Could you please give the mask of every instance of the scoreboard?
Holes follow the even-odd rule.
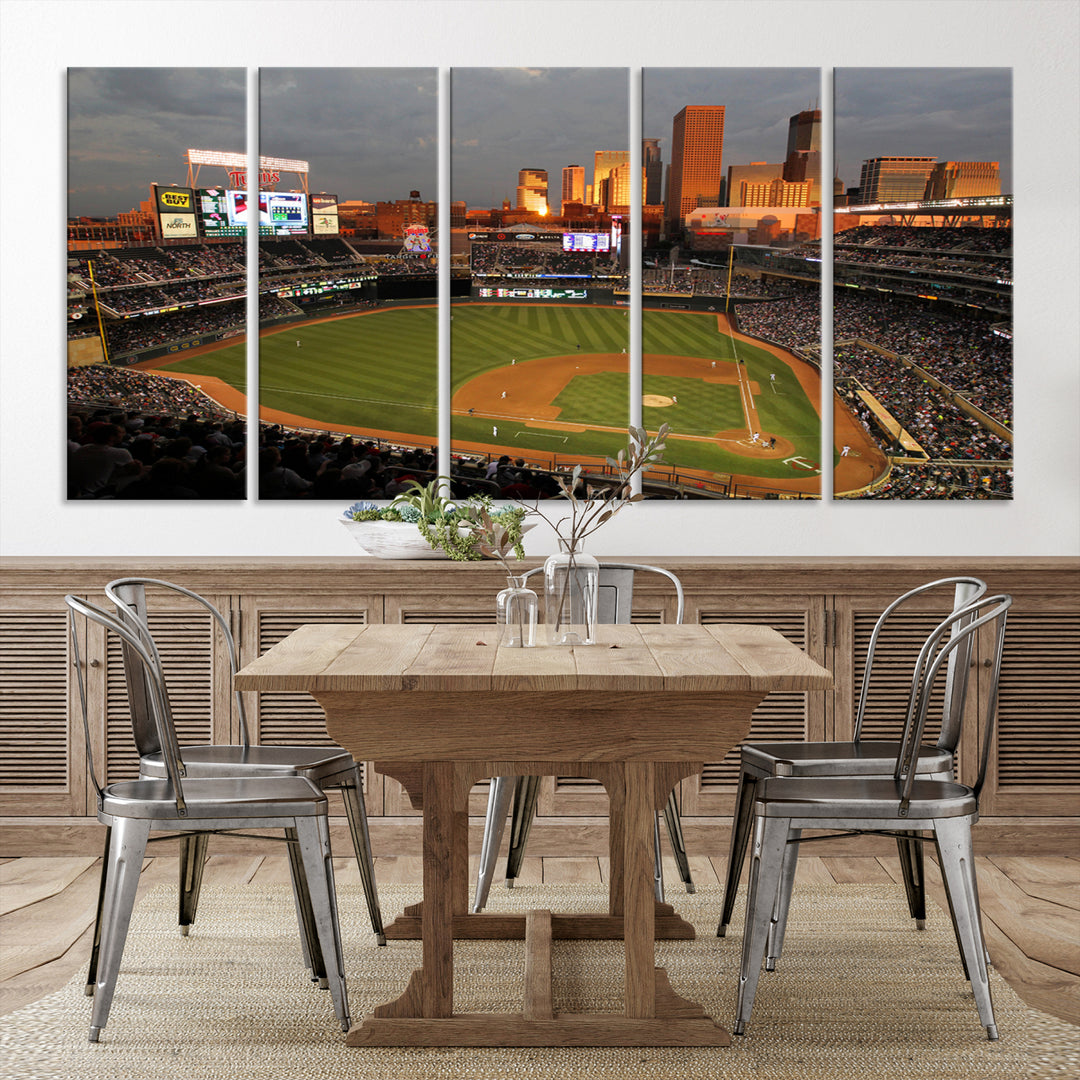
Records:
[[[562,246],[564,251],[571,252],[610,252],[610,236],[606,233],[591,233],[564,233],[562,237]]]
[[[212,188],[197,190],[199,227],[205,237],[244,237],[250,217],[247,191]],[[301,193],[259,192],[259,236],[284,236],[309,233],[307,196]]]

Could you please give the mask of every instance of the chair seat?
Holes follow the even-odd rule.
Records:
[[[897,783],[894,779],[774,777],[764,781],[758,786],[755,803],[755,813],[769,817],[840,819],[844,818],[903,822],[898,813],[900,797]],[[971,788],[951,781],[916,780],[913,784],[907,820],[918,820],[969,816],[977,814],[977,800]]]
[[[188,778],[182,785],[187,814],[178,818],[174,788],[167,780],[154,778],[114,783],[104,790],[98,817],[108,825],[111,817],[187,822],[216,818],[281,818],[315,816],[326,813],[327,799],[320,789],[304,778],[293,776],[268,778]]]
[[[899,742],[861,740],[857,742],[757,742],[744,744],[741,752],[743,765],[768,775],[783,776],[892,776],[899,748]],[[951,776],[952,753],[931,745],[922,745],[919,751],[918,774]]]
[[[305,746],[253,745],[246,748],[238,744],[206,744],[180,747],[188,777],[222,777],[235,776],[238,770],[249,777],[300,774],[315,781],[353,769],[356,761],[342,747],[332,745],[323,747]],[[161,753],[151,753],[140,757],[140,775],[145,778],[166,777],[166,770]]]

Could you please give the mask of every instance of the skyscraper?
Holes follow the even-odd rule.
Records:
[[[546,169],[526,168],[519,171],[519,178],[516,193],[516,208],[546,214],[548,206],[548,177]]]
[[[758,203],[748,203],[744,201],[745,195],[743,191],[743,185],[753,185],[768,184],[782,177],[784,166],[780,163],[752,162],[745,165],[730,165],[727,170],[726,205],[731,206],[758,205],[770,205]]]
[[[662,201],[663,166],[658,138],[644,138],[642,142],[642,162],[645,178],[643,195],[644,205],[659,205]]]
[[[594,204],[601,205],[601,183],[608,178],[612,170],[621,165],[629,162],[629,151],[595,151],[594,158],[593,198]]]
[[[665,206],[666,233],[670,237],[680,232],[686,215],[701,205],[718,205],[722,174],[722,154],[725,106],[691,106],[687,105],[673,119],[672,147]]]
[[[938,199],[1001,195],[999,163],[982,161],[976,162],[943,161],[937,163],[931,173],[925,193],[927,198]]]
[[[819,194],[821,171],[820,135],[821,123],[821,110],[805,110],[790,117],[786,159],[783,171],[783,180],[790,182],[812,181],[813,200],[820,202]]]
[[[563,167],[562,174],[561,203],[565,204],[569,202],[583,203],[585,199],[584,167],[574,164]]]
[[[879,157],[863,161],[861,170],[859,200],[864,203],[882,203],[921,200],[924,196],[928,180],[936,162],[935,157]]]

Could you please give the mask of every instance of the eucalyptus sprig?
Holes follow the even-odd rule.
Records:
[[[632,494],[631,481],[648,466],[661,460],[669,427],[664,423],[653,437],[646,430],[632,425],[628,429],[628,446],[619,452],[615,459],[607,457],[605,462],[617,473],[618,481],[615,485],[595,485],[586,483],[583,497],[577,494],[583,471],[580,465],[574,467],[569,478],[559,475],[556,479],[561,489],[560,494],[570,502],[570,512],[555,522],[536,505],[528,510],[545,519],[571,552],[578,550],[585,539],[628,505],[644,498],[643,493]]]

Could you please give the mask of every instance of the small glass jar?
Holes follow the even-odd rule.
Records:
[[[525,586],[525,577],[508,576],[508,587],[498,593],[496,598],[497,614],[497,622],[503,629],[501,644],[506,647],[521,648],[534,647],[538,617],[538,598],[535,592]]]
[[[572,550],[568,541],[560,539],[560,552],[549,556],[544,565],[545,597],[545,616],[549,645],[593,645],[596,640],[599,564],[594,557],[580,550]]]

